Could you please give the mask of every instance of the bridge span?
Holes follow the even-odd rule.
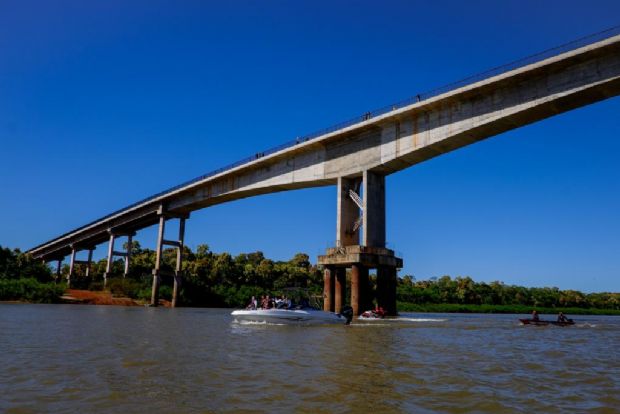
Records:
[[[181,260],[185,223],[191,212],[211,206],[251,196],[310,187],[337,185],[337,225],[335,246],[318,259],[325,270],[325,309],[339,311],[345,302],[345,270],[351,268],[351,303],[357,315],[371,302],[367,289],[368,268],[377,268],[377,302],[391,313],[395,313],[396,269],[402,267],[402,260],[385,247],[385,176],[445,153],[519,127],[620,94],[620,30],[616,28],[493,71],[480,78],[474,78],[375,112],[368,112],[359,118],[318,134],[302,138],[279,148],[256,154],[252,157],[150,197],[62,235],[29,250],[34,257],[49,262],[58,261],[57,274],[66,255],[72,257],[66,283],[70,284],[76,264],[85,264],[89,269],[93,248],[108,241],[108,263],[104,283],[110,275],[114,256],[125,257],[125,275],[130,267],[130,251],[118,251],[114,248],[117,237],[128,236],[129,242],[138,230],[158,223],[157,256],[153,271],[152,305],[158,305],[158,285],[165,272],[161,268],[162,249],[167,245],[178,249],[176,270],[169,275],[174,277],[173,305],[175,305],[182,272]],[[165,224],[168,219],[180,219],[179,235],[172,240],[165,239]],[[76,253],[83,250],[89,251],[88,261],[76,261]]]

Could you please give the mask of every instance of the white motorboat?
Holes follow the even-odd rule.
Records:
[[[341,323],[345,324],[350,323],[350,319],[345,315],[322,311],[312,308],[288,309],[277,309],[238,310],[233,311],[231,314],[236,322],[245,323],[243,322],[284,324],[330,324]]]

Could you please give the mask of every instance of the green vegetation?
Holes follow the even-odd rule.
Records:
[[[64,288],[52,283],[53,279],[49,270],[41,261],[35,261],[28,255],[23,254],[18,250],[12,250],[0,247],[0,300],[17,300],[42,303],[51,303],[58,302],[60,297],[64,293]]]
[[[478,283],[467,277],[444,277],[417,281],[410,275],[399,279],[397,290],[398,307],[399,311],[502,313],[529,313],[535,308],[542,313],[555,313],[562,311],[568,314],[620,314],[620,293],[597,293],[585,294],[578,291],[553,288],[529,288],[504,284],[500,282]],[[199,245],[195,252],[185,246],[183,253],[183,265],[184,277],[180,292],[179,302],[184,306],[237,307],[246,305],[251,296],[280,294],[285,287],[303,287],[320,296],[323,287],[322,272],[310,263],[308,255],[299,252],[290,261],[274,261],[264,257],[262,252],[244,253],[234,257],[227,253],[214,253],[205,245]],[[55,285],[52,273],[48,267],[17,250],[12,250],[0,247],[0,300],[23,300],[35,302],[56,302],[62,294],[65,283]],[[155,251],[143,248],[135,240],[132,245],[132,259],[130,273],[126,279],[121,277],[124,266],[123,259],[113,262],[113,273],[118,276],[109,279],[106,287],[113,295],[148,301],[151,295],[152,273]],[[86,277],[84,266],[77,266],[72,284],[77,289],[103,290],[102,275],[107,264],[103,259],[91,265],[91,277]],[[172,270],[176,257],[176,249],[166,249],[163,254],[163,269]],[[160,291],[161,298],[171,299],[172,281],[164,278]],[[375,289],[376,278],[370,275],[371,289]],[[63,280],[68,272],[68,265],[62,268]]]
[[[25,279],[0,279],[0,300],[15,300],[39,303],[57,303],[65,288],[54,283],[42,283],[33,278],[27,278]]]
[[[475,305],[453,304],[414,304],[403,302],[398,302],[398,308],[400,312],[420,312],[443,313],[494,313],[517,314],[530,314],[534,308],[541,314],[556,314],[559,312],[572,315],[620,315],[620,310],[607,309],[564,307],[552,308],[554,307],[535,307],[523,305]]]
[[[561,310],[570,314],[590,313],[620,314],[620,293],[596,293],[586,294],[573,290],[560,290],[556,288],[528,288],[520,286],[507,285],[498,281],[489,284],[474,282],[470,277],[458,277],[453,279],[449,276],[416,282],[412,276],[405,276],[399,280],[397,295],[399,303],[399,310],[406,311],[506,313],[530,313],[534,308],[544,313],[556,313]]]

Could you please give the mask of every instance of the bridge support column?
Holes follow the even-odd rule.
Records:
[[[396,291],[397,281],[396,268],[392,267],[381,266],[377,268],[377,289],[376,293],[377,305],[381,307],[390,315],[396,315]]]
[[[351,306],[353,309],[354,315],[359,315],[370,307],[369,298],[370,298],[369,287],[368,268],[361,264],[356,263],[351,266]]]
[[[337,223],[336,246],[340,247],[359,244],[359,227],[361,226],[360,209],[362,207],[359,195],[361,182],[358,178],[347,178],[339,177],[337,185]]]
[[[62,259],[58,259],[57,262],[57,264],[55,276],[55,283],[56,283],[60,280],[61,276],[62,261],[63,261]]]
[[[324,270],[324,289],[323,298],[324,300],[323,305],[324,311],[329,312],[333,312],[335,303],[334,300],[335,278],[335,273],[333,267],[326,267]]]
[[[107,279],[111,276],[113,260],[114,256],[114,248],[115,240],[116,236],[113,233],[109,232],[110,238],[109,237],[108,253],[106,267],[106,269],[103,275],[104,287],[107,285]]]
[[[171,273],[173,280],[172,307],[176,307],[178,303],[178,296],[182,280],[182,259],[184,242],[185,226],[186,219],[189,218],[189,214],[176,214],[165,213],[162,206],[160,209],[159,226],[156,255],[155,267],[153,270],[153,280],[151,302],[151,306],[158,306],[159,300],[159,287],[162,276],[166,273],[170,276],[170,272],[164,272],[162,268],[162,263],[163,245],[174,246],[177,250],[175,271]],[[178,240],[167,240],[164,238],[165,234],[165,225],[167,218],[179,217],[179,231]]]
[[[133,234],[128,234],[127,237],[127,246],[125,254],[125,265],[124,270],[123,277],[126,278],[129,272],[130,266],[132,247],[132,244]]]
[[[346,303],[346,269],[341,267],[335,269],[335,301],[334,312],[339,313],[341,312]]]
[[[71,287],[71,283],[75,281],[76,269],[76,265],[82,265],[86,266],[84,273],[87,278],[90,274],[90,270],[92,259],[92,253],[95,247],[87,247],[88,255],[87,260],[76,260],[76,254],[78,253],[79,249],[76,245],[71,245],[72,252],[70,258],[70,263],[69,272],[67,276],[67,287],[70,288]]]
[[[91,267],[92,263],[92,257],[94,248],[89,248],[88,250],[88,254],[86,266],[85,276],[88,277],[90,276]]]
[[[179,221],[179,231],[177,251],[176,262],[176,268],[174,277],[174,281],[172,301],[172,307],[177,307],[178,295],[182,281],[182,256],[184,243],[185,223],[185,218],[181,217]]]
[[[68,272],[66,280],[67,288],[71,288],[71,280],[74,272],[75,266],[75,262],[76,250],[73,246],[71,249],[70,263],[69,272]]]
[[[159,299],[159,295],[160,275],[162,254],[166,219],[164,215],[160,215],[159,220],[159,226],[157,243],[156,252],[156,257],[155,266],[153,270],[153,282],[152,287],[151,306],[158,306]]]
[[[104,281],[104,288],[107,284],[107,280],[112,276],[113,272],[114,257],[124,257],[124,264],[123,279],[128,275],[130,267],[132,244],[133,237],[136,233],[114,229],[109,229],[108,232],[110,236],[109,240],[106,270],[103,275]],[[118,251],[114,250],[116,239],[121,236],[127,236],[127,246],[125,251]]]
[[[355,264],[351,268],[351,295],[350,299],[353,310],[353,315],[357,316],[361,313],[360,308],[360,298],[361,294],[360,283],[360,270],[359,265]]]
[[[363,206],[362,210],[363,214],[363,224],[362,245],[373,247],[385,247],[386,235],[385,198],[385,176],[366,170],[363,173]]]
[[[337,184],[337,234],[336,247],[327,249],[327,254],[319,256],[318,264],[329,270],[331,277],[330,283],[334,285],[334,295],[325,294],[330,300],[330,306],[338,313],[345,304],[346,269],[351,267],[351,305],[356,316],[372,306],[372,297],[369,284],[369,269],[377,269],[378,286],[377,293],[377,303],[391,315],[396,315],[396,269],[402,267],[402,259],[396,257],[393,251],[386,248],[385,202],[385,176],[380,173],[364,170],[361,178],[340,177]],[[323,292],[328,292],[328,281],[325,275]]]

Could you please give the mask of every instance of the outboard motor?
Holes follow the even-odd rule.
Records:
[[[340,314],[346,319],[346,323],[344,324],[348,325],[350,324],[353,318],[353,308],[350,306],[344,306],[342,309]]]

